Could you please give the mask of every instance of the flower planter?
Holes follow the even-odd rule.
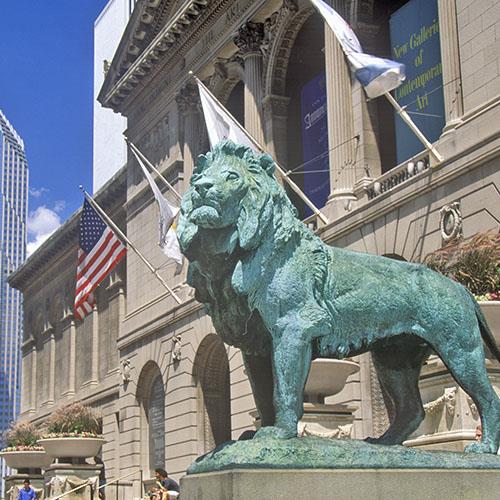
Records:
[[[485,317],[488,324],[492,332],[495,339],[496,344],[500,347],[500,301],[480,301],[479,304],[482,312]]]
[[[305,388],[305,393],[309,396],[321,396],[325,397],[334,395],[338,393],[344,388],[347,378],[351,375],[359,371],[359,365],[354,362],[346,360],[342,360],[319,358],[312,362],[311,367]]]
[[[38,444],[42,446],[47,454],[54,458],[78,458],[83,459],[97,456],[102,446],[105,442],[105,439],[97,437],[93,438],[89,437],[55,437],[51,438],[44,438],[39,440]]]
[[[42,450],[24,450],[22,451],[10,451],[0,452],[0,457],[4,459],[7,466],[18,470],[27,469],[45,469],[51,465],[53,458],[44,451]]]

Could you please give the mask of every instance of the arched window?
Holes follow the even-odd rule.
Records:
[[[165,392],[162,378],[159,374],[154,380],[151,386],[149,398],[149,405],[147,414],[149,435],[149,459],[150,469],[161,468],[165,468]]]
[[[231,417],[229,363],[225,346],[221,339],[216,334],[209,334],[201,343],[198,349],[195,360],[193,374],[195,378],[198,390],[198,431],[201,453],[205,453],[222,443],[231,439]]]
[[[158,365],[154,362],[150,360],[143,369],[139,378],[137,392],[137,397],[141,410],[141,462],[144,466],[145,470],[149,472],[151,478],[154,474],[154,468],[165,468],[166,464],[165,445],[165,389],[162,376]]]

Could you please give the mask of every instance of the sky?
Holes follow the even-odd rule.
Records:
[[[92,191],[92,123],[93,101],[93,24],[108,0],[32,0],[18,1],[0,0],[0,108],[24,140],[30,173],[30,186],[28,232],[28,253],[32,252],[42,242],[82,204],[82,195],[78,188],[80,184]]]

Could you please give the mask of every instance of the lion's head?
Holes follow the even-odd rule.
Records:
[[[199,157],[190,182],[190,187],[183,197],[178,231],[181,248],[186,251],[200,229],[206,231],[228,229],[233,229],[241,248],[247,250],[257,246],[263,233],[268,227],[276,210],[280,210],[286,219],[295,219],[297,213],[274,176],[275,164],[272,158],[266,154],[257,154],[247,147],[237,145],[228,140],[218,144],[213,151]]]

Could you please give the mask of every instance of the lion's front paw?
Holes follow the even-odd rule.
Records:
[[[269,426],[261,428],[257,431],[253,439],[289,439],[297,436],[297,432],[292,430],[282,429],[284,428],[273,426]]]

